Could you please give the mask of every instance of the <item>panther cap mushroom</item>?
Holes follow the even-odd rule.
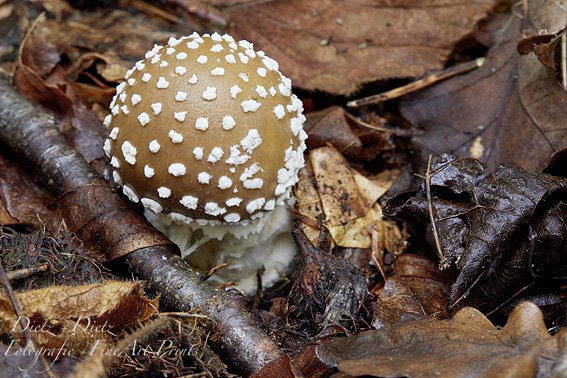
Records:
[[[247,41],[236,42],[230,35],[193,35],[179,39],[171,38],[166,46],[156,46],[126,74],[126,81],[120,84],[111,105],[111,112],[104,120],[109,132],[104,148],[112,163],[114,180],[123,187],[124,194],[133,202],[140,202],[153,213],[165,215],[179,223],[203,225],[245,225],[266,215],[289,198],[292,186],[298,181],[298,170],[303,166],[306,134],[303,129],[302,103],[291,91],[291,80],[279,73],[277,62],[258,51]]]

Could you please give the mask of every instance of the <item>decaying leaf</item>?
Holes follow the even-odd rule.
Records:
[[[567,29],[567,20],[565,14],[565,7],[566,3],[564,1],[550,2],[543,2],[535,0],[531,0],[527,2],[530,19],[528,24],[524,25],[523,37],[518,44],[518,51],[522,54],[526,54],[534,52],[542,64],[557,73],[561,70],[559,62],[562,58],[560,43]]]
[[[44,218],[47,214],[47,205],[50,198],[47,194],[38,188],[23,167],[16,162],[0,153],[0,224],[6,225],[19,224],[40,228],[40,218]]]
[[[352,2],[326,0],[312,1],[291,0],[259,2],[227,8],[229,33],[237,37],[249,40],[279,62],[283,73],[291,78],[296,86],[310,90],[320,90],[338,94],[349,94],[357,90],[364,83],[381,79],[416,77],[424,74],[429,70],[442,68],[455,43],[472,31],[477,21],[484,18],[495,2],[489,0],[470,2],[457,0],[440,3],[433,1],[421,1],[417,7],[414,2],[401,0],[393,2],[368,0]],[[223,3],[230,5],[230,0]]]
[[[362,142],[356,137],[347,123],[346,112],[342,107],[337,106],[333,106],[326,109],[308,114],[307,119],[304,124],[304,130],[308,133],[309,137],[306,142],[309,149],[313,149],[331,144],[342,154],[347,158],[353,158],[359,156],[362,150]]]
[[[408,254],[398,256],[397,274],[387,278],[380,291],[373,290],[373,294],[377,295],[377,300],[372,322],[372,326],[377,329],[387,325],[392,325],[398,322],[402,315],[409,313],[430,315],[438,319],[445,319],[450,318],[450,312],[448,308],[448,300],[450,293],[450,285],[453,281],[450,275],[439,271],[433,261],[424,257]]]
[[[397,274],[402,278],[405,285],[410,288],[413,294],[419,302],[427,315],[431,315],[438,319],[445,319],[450,318],[452,314],[448,307],[451,286],[455,278],[453,273],[449,271],[439,271],[437,264],[429,258],[412,254],[403,253],[397,259]]]
[[[83,102],[100,102],[106,107],[115,90],[112,84],[122,80],[126,71],[151,48],[154,43],[161,43],[171,36],[181,36],[184,31],[180,26],[172,27],[156,20],[148,23],[146,17],[131,10],[127,12],[121,10],[89,12],[79,12],[69,7],[63,13],[73,13],[72,17],[67,14],[65,18],[48,19],[42,16],[36,19],[21,45],[17,70],[14,79],[14,83],[21,94],[33,103],[38,103],[62,113]]]
[[[307,119],[304,124],[304,129],[308,133],[309,137],[306,142],[307,146],[310,150],[325,146],[329,144],[333,145],[344,157],[351,162],[355,161],[364,162],[376,157],[378,152],[394,148],[391,138],[394,132],[388,128],[367,124],[363,124],[350,115],[342,108],[338,106],[332,106],[323,110],[307,114]]]
[[[535,279],[548,278],[567,267],[567,262],[563,252],[567,237],[567,231],[563,219],[566,180],[548,175],[529,172],[517,167],[501,165],[493,174],[486,174],[480,162],[470,158],[458,159],[454,156],[442,155],[431,160],[431,207],[436,225],[440,251],[443,256],[441,266],[447,266],[453,260],[460,272],[452,289],[451,300],[453,305],[462,300],[464,304],[472,303],[486,311],[498,307]],[[385,214],[408,216],[419,222],[429,222],[429,203],[424,185],[409,198],[405,192],[392,200],[384,209]]]
[[[317,244],[321,230],[320,225],[322,213],[322,209],[321,202],[319,197],[313,172],[309,159],[306,159],[306,167],[299,170],[299,182],[294,188],[294,192],[296,199],[295,207],[299,221],[298,223],[308,238],[313,244]]]
[[[376,308],[373,316],[372,325],[375,329],[379,329],[385,326],[396,324],[403,314],[410,313],[422,315],[426,315],[425,311],[418,300],[412,292],[410,288],[404,283],[402,278],[398,276],[392,276],[387,279],[380,295],[377,299]]]
[[[325,224],[333,237],[334,242],[339,246],[369,248],[371,244],[371,238],[368,227],[382,222],[381,210],[375,202],[389,189],[397,172],[386,171],[375,177],[367,177],[352,169],[337,149],[331,146],[317,148],[311,151],[309,156],[310,164],[313,170],[314,179],[311,183],[316,188],[321,206],[324,213]],[[303,198],[297,192],[300,209],[304,209],[306,203],[313,203],[314,199],[312,189],[308,198]],[[317,208],[305,209],[313,212]],[[308,190],[304,185],[302,190]],[[310,218],[314,218],[313,213]]]
[[[14,80],[19,92],[23,94],[30,102],[37,103],[53,108],[62,113],[67,112],[70,108],[71,104],[71,100],[65,93],[64,88],[67,84],[71,84],[58,65],[60,58],[58,53],[54,45],[46,41],[44,35],[36,30],[38,24],[44,21],[44,16],[39,16],[32,25],[21,45],[18,63],[18,68],[15,74]]]
[[[75,356],[80,356],[82,352],[87,353],[94,348],[102,348],[125,329],[141,321],[148,319],[157,313],[159,297],[151,301],[142,296],[139,283],[109,281],[104,283],[70,287],[57,286],[25,292],[16,295],[24,316],[22,325],[31,331],[37,345],[49,349],[65,348]],[[24,342],[24,332],[7,297],[4,293],[0,298],[0,318],[2,322],[1,332],[10,335],[20,342]]]
[[[530,302],[524,302],[517,306],[504,327],[500,331],[478,310],[469,307],[461,309],[451,320],[439,320],[429,317],[405,317],[399,323],[373,331],[365,331],[356,336],[325,341],[318,348],[318,355],[325,363],[336,366],[349,377],[369,376],[378,377],[390,376],[421,377],[518,377],[549,376],[552,365],[559,355],[565,333],[565,329],[554,337],[548,333],[539,308]]]
[[[491,170],[501,163],[514,164],[529,170],[542,169],[551,154],[567,146],[567,136],[563,120],[567,118],[567,92],[559,85],[555,72],[543,65],[534,54],[520,55],[517,50],[518,41],[527,27],[536,32],[557,26],[559,17],[563,26],[567,25],[567,15],[565,2],[528,1],[525,18],[513,12],[509,21],[498,34],[497,41],[489,50],[486,62],[482,67],[465,75],[447,80],[406,98],[400,105],[401,113],[421,131],[412,140],[418,163],[425,167],[429,154],[453,153],[463,157],[474,157],[488,164]]]
[[[251,378],[299,378],[303,377],[301,373],[294,366],[288,354],[283,356],[269,363],[265,366],[258,372],[249,377]]]

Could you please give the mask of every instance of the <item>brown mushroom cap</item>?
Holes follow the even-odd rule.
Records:
[[[195,33],[189,37],[171,38],[165,47],[156,46],[127,73],[125,82],[119,85],[105,124],[109,130],[105,151],[115,169],[114,178],[132,202],[139,202],[156,214],[165,214],[175,221],[189,223],[195,221],[199,224],[237,224],[262,217],[289,198],[291,188],[298,180],[297,172],[303,166],[306,135],[302,127],[304,119],[301,101],[291,93],[291,81],[279,72],[277,63],[260,51],[254,51],[252,44],[246,41],[237,42],[230,36],[217,34],[200,36]]]

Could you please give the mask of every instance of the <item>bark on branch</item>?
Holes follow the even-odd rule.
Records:
[[[178,311],[188,311],[198,309],[217,323],[221,334],[223,353],[243,374],[250,374],[259,370],[267,363],[283,355],[280,349],[258,326],[249,311],[241,306],[224,291],[216,291],[209,286],[179,258],[170,244],[143,246],[121,258],[139,279],[147,280],[151,290],[161,293],[164,303],[169,307]],[[52,117],[38,110],[2,79],[0,79],[0,140],[14,152],[39,178],[57,198],[71,193],[85,196],[82,187],[103,187],[97,194],[99,203],[119,203],[115,206],[123,208],[113,210],[147,226],[148,232],[155,232],[146,222],[133,212],[109,190],[104,190],[105,184],[77,151],[69,145],[66,139],[58,130]],[[108,209],[90,215],[90,219],[97,223],[104,231],[105,239],[122,240],[124,235],[112,235],[114,229],[109,223]],[[87,210],[93,211],[89,206]]]

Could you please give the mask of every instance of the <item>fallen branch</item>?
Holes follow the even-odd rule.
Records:
[[[124,247],[131,247],[132,251],[120,258],[139,279],[147,280],[150,290],[160,294],[166,306],[177,311],[199,311],[216,322],[221,336],[222,353],[242,374],[250,374],[259,370],[267,363],[283,355],[280,349],[258,326],[249,311],[241,305],[241,297],[215,290],[209,286],[178,257],[176,250],[165,237],[156,231],[139,215],[133,212],[113,193],[112,189],[102,180],[77,151],[70,146],[63,135],[58,131],[52,117],[36,109],[7,83],[0,79],[0,140],[6,145],[35,173],[54,196],[59,197],[58,206],[63,207],[61,213],[69,223],[78,225],[69,228],[82,236],[99,237],[95,242],[102,246],[110,259],[123,254],[118,250]],[[120,219],[127,220],[131,228],[128,234],[113,225],[120,224]],[[81,221],[73,218],[80,213]],[[140,244],[140,235],[144,236]]]

